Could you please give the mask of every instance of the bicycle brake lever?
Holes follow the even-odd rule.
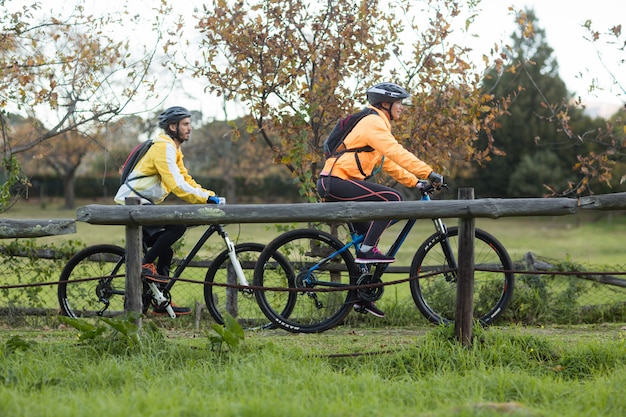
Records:
[[[434,187],[437,191],[439,191],[443,189],[447,189],[446,190],[449,188],[447,184],[445,183],[439,185]]]

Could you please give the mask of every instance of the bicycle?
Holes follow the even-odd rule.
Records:
[[[384,290],[381,278],[390,264],[357,264],[350,248],[358,249],[364,237],[356,233],[352,223],[348,223],[350,238],[346,244],[330,233],[315,229],[299,229],[286,232],[270,242],[260,254],[254,272],[254,286],[263,288],[255,292],[259,307],[270,321],[280,328],[292,332],[313,333],[322,332],[335,326],[343,320],[358,300],[377,301],[382,297]],[[410,289],[413,300],[421,313],[433,324],[452,323],[455,316],[457,271],[458,227],[447,228],[442,219],[432,219],[436,231],[419,246],[410,266]],[[475,293],[474,316],[484,325],[490,324],[500,316],[511,299],[514,285],[512,262],[505,248],[495,237],[485,231],[475,228]],[[408,219],[388,251],[386,255],[395,257],[417,219]],[[428,201],[436,188],[426,181],[420,181],[419,186],[422,201]],[[278,255],[288,259],[287,268],[273,261]]]
[[[248,288],[258,255],[262,252],[264,245],[256,243],[233,244],[222,225],[209,225],[187,255],[177,263],[176,268],[166,284],[158,284],[143,277],[143,312],[146,313],[150,305],[166,307],[171,318],[176,317],[171,308],[171,290],[188,266],[208,266],[204,282],[204,297],[207,309],[214,320],[223,325],[226,312],[235,318],[246,329],[264,328],[271,326],[258,308],[252,289]],[[125,248],[109,244],[101,244],[85,248],[71,258],[62,271],[58,285],[58,298],[62,314],[71,317],[115,316],[124,313],[125,279]],[[226,247],[212,262],[192,262],[209,238],[216,233],[221,237]],[[285,258],[277,257],[274,261],[280,265],[286,265]],[[148,248],[144,242],[144,251]]]

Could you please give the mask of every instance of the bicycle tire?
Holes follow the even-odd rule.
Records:
[[[224,324],[224,314],[227,313],[236,319],[243,329],[247,330],[266,329],[274,327],[273,323],[268,321],[267,317],[263,314],[259,307],[253,290],[230,287],[223,284],[238,284],[227,249],[218,255],[212,262],[206,274],[204,290],[204,295],[207,309],[214,320],[219,324]],[[257,260],[265,245],[254,243],[243,243],[235,246],[235,251],[249,283],[253,282],[254,269]],[[287,261],[282,257],[275,260],[285,268]],[[212,285],[215,283],[223,285]]]
[[[316,281],[332,282],[333,288],[328,284],[305,284],[304,280],[310,268],[340,249],[345,245],[336,238],[325,232],[313,229],[299,229],[284,233],[268,244],[260,255],[254,271],[254,286],[266,288],[255,292],[259,306],[268,319],[278,327],[293,333],[317,333],[325,331],[339,324],[351,310],[356,298],[356,289],[341,289],[341,286],[355,285],[358,275],[358,270],[351,252],[347,250],[322,265],[312,275]],[[272,260],[281,256],[289,262],[286,266],[277,265]],[[330,289],[334,291],[307,291],[307,289]]]
[[[445,236],[435,233],[425,240],[414,257],[410,270],[410,276],[419,278],[409,281],[413,299],[421,313],[431,322],[437,324],[449,324],[454,322],[456,307],[456,270],[450,272],[441,244]],[[480,229],[475,229],[474,250],[474,318],[484,326],[491,324],[502,314],[512,297],[514,286],[514,278],[512,262],[505,248],[495,237]],[[450,227],[447,232],[455,259],[458,259],[458,227]]]
[[[72,257],[65,266],[60,276],[58,288],[58,298],[62,314],[74,318],[94,317],[100,315],[111,317],[124,313],[125,270],[125,249],[119,246],[103,244],[88,247],[82,250]],[[99,278],[101,279],[89,280],[89,278]],[[106,310],[101,310],[106,306]]]

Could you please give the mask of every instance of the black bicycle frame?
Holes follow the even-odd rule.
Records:
[[[226,233],[222,225],[210,225],[205,231],[190,251],[178,264],[173,274],[164,289],[168,291],[172,288],[176,281],[176,280],[182,273],[210,237],[217,232],[223,239]]]

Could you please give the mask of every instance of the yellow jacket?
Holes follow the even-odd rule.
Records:
[[[387,116],[382,110],[368,106],[377,111],[378,115],[374,114],[366,116],[357,123],[345,139],[344,144],[348,150],[368,146],[374,149],[369,152],[346,152],[337,156],[328,157],[320,175],[330,175],[348,180],[364,180],[371,175],[382,165],[382,169],[400,183],[408,187],[414,187],[419,179],[426,179],[433,170],[430,166],[418,158],[397,142],[391,131],[391,124]],[[360,163],[363,173],[359,170],[357,159]]]
[[[188,173],[183,161],[183,154],[181,150],[171,138],[162,132],[154,141],[154,143],[128,176],[126,183],[121,185],[114,199],[117,204],[125,204],[125,197],[140,197],[142,204],[157,204],[161,202],[171,193],[188,203],[199,204],[207,203],[208,197],[216,194],[212,191],[201,187]]]

